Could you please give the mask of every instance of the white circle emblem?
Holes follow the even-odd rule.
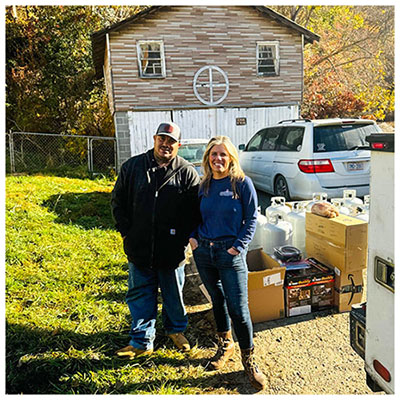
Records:
[[[199,101],[206,105],[216,105],[222,102],[226,97],[228,93],[229,89],[229,83],[228,78],[225,72],[220,68],[216,66],[204,66],[197,71],[194,77],[193,84],[193,89],[195,94]],[[215,99],[214,92],[214,88],[225,88],[225,92],[219,98]],[[207,95],[203,91],[201,96],[198,90],[200,88],[209,88]],[[223,80],[224,81],[220,80],[222,75]]]

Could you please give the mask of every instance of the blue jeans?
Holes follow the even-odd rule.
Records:
[[[246,261],[247,249],[242,251],[239,255],[233,256],[226,251],[232,246],[234,240],[224,241],[215,241],[211,242],[203,239],[198,239],[199,246],[194,250],[193,254],[199,274],[212,300],[214,316],[218,332],[225,332],[231,329],[230,318],[232,319],[233,326],[241,349],[248,349],[253,347],[253,329],[248,306],[248,291],[247,287],[248,277],[248,271]]]
[[[132,319],[132,324],[130,332],[131,341],[128,343],[135,348],[147,350],[153,348],[156,331],[157,301],[158,287],[160,287],[163,304],[162,307],[162,320],[164,328],[167,334],[183,332],[186,328],[188,323],[187,315],[183,301],[183,289],[185,276],[184,265],[173,270],[157,270],[135,267],[134,264],[129,262],[129,270],[128,291],[126,295],[126,301],[128,305]]]

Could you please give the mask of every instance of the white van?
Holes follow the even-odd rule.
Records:
[[[358,197],[369,194],[370,154],[369,146],[365,139],[369,135],[381,131],[374,121],[361,119],[340,119],[309,120],[286,120],[262,129],[255,134],[246,145],[239,145],[240,155],[240,163],[244,171],[252,180],[257,189],[288,199],[311,199],[313,194],[319,192],[327,193],[328,198],[341,197],[344,189],[355,189]]]

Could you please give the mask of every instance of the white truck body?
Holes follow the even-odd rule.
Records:
[[[365,343],[365,368],[367,375],[367,382],[371,388],[376,390],[380,388],[389,394],[394,394],[394,364],[395,358],[394,335],[394,304],[395,300],[394,289],[394,225],[395,221],[394,198],[394,135],[380,134],[370,136],[371,154],[370,207],[370,215],[368,233],[367,299],[366,310]],[[374,151],[374,142],[378,149]],[[383,149],[381,143],[385,143]]]

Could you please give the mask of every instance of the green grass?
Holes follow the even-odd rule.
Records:
[[[120,236],[114,229],[110,213],[110,195],[114,182],[107,179],[78,179],[39,176],[10,176],[6,178],[6,391],[10,394],[125,394],[193,394],[225,392],[214,373],[206,372],[203,366],[205,357],[210,354],[208,334],[196,332],[196,324],[204,325],[204,313],[200,312],[189,314],[192,327],[188,339],[197,343],[188,355],[181,354],[164,335],[158,319],[157,326],[156,351],[149,357],[131,361],[121,360],[114,356],[115,350],[127,344],[130,321],[128,308],[124,301],[128,274]]]

